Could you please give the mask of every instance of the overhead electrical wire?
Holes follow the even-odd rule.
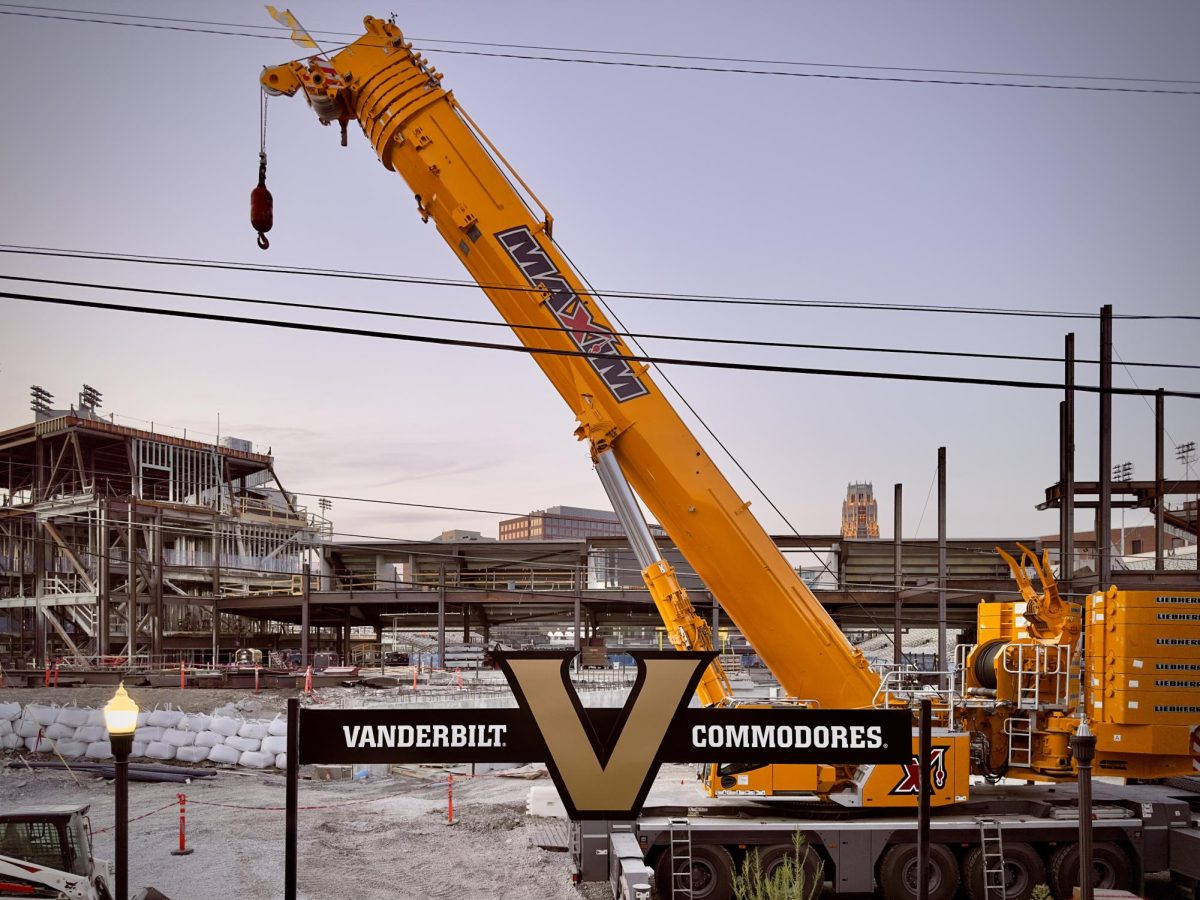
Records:
[[[410,40],[431,43],[608,55],[629,56],[767,65],[780,65],[910,72],[1007,77],[1141,82],[1179,84],[1200,84],[1200,80],[1154,78],[1131,76],[1085,75],[994,70],[979,70],[837,63],[734,57],[722,57],[656,52],[519,44],[409,36]],[[42,6],[32,4],[0,3],[2,7],[50,12],[61,12],[156,21],[235,28],[248,28],[281,32],[270,37],[290,39],[290,35],[277,24],[262,24],[236,23],[157,16]],[[307,29],[313,35],[356,38],[359,34],[325,29]]]
[[[451,324],[489,327],[524,332],[550,332],[562,334],[570,330],[564,326],[548,326],[528,324],[514,324],[496,321],[331,305],[262,299],[219,294],[137,287],[25,276],[0,274],[0,281],[16,281],[66,287],[79,287],[194,299],[199,299],[332,313],[395,318]],[[888,347],[839,345],[679,335],[667,333],[643,333],[615,330],[614,335],[626,338],[765,348],[796,349],[955,358],[1048,363],[1064,362],[1060,357]],[[1200,370],[1200,364],[1153,362],[1122,362],[1124,366],[1176,369]],[[611,318],[621,324],[619,318],[610,310],[606,310]],[[1099,362],[1087,360],[1074,360],[1079,363]],[[601,294],[591,293],[592,298],[600,299]]]
[[[479,288],[541,294],[540,288],[523,285],[481,282],[469,279],[456,279],[332,269],[254,264],[190,258],[108,253],[8,244],[0,244],[0,252],[9,254],[221,270],[300,275],[341,279],[456,287],[474,290]],[[674,302],[809,308],[820,308],[1014,317],[1055,318],[1081,320],[1098,320],[1101,314],[1070,311],[927,304],[893,304],[878,302],[809,300],[777,297],[630,291],[600,289],[594,296],[612,299],[629,299]],[[1200,314],[1153,314],[1128,313],[1112,315],[1114,320],[1139,321],[1200,321]],[[593,296],[581,291],[581,296]]]
[[[1055,78],[1077,81],[1122,81],[1140,85],[1163,84],[1196,84],[1193,80],[987,72],[983,71],[776,61],[650,53],[451,41],[439,39],[416,38],[427,43],[467,44],[543,51],[541,56],[510,52],[438,48],[437,53],[550,62],[724,74],[935,85],[1176,95],[1200,95],[1200,90],[1161,87],[1058,83],[1043,81],[1018,82],[977,80],[986,77]],[[254,33],[235,29],[269,27],[91,11],[73,11],[16,4],[0,4],[2,15],[117,26],[263,39],[290,40],[290,34]],[[913,76],[852,74],[844,72],[809,72],[661,62],[643,62],[627,59],[594,59],[581,56],[548,56],[547,52],[581,53],[627,56],[658,59],[699,60],[757,65],[801,66],[893,72],[959,74],[976,78],[919,78]],[[355,35],[313,29],[312,34]],[[114,18],[138,18],[144,21],[113,21]],[[213,27],[196,27],[203,24]]]
[[[527,354],[598,359],[617,358],[644,363],[755,372],[763,372],[934,383],[963,384],[1041,390],[1065,390],[1062,383],[1004,379],[822,368],[690,359],[630,354],[604,354],[562,349],[535,348],[490,342],[422,335],[402,334],[319,324],[260,319],[181,310],[149,308],[125,304],[97,302],[3,291],[0,298],[37,303],[166,317],[278,328],[316,333],[325,333]],[[1158,393],[1139,389],[1114,387],[1108,391],[1115,395],[1137,395]],[[1166,390],[1163,395],[1200,400],[1200,392]],[[1101,393],[1101,387],[1076,384],[1075,390],[1086,393]]]

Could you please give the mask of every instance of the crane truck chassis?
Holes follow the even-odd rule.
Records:
[[[779,682],[788,702],[827,709],[910,708],[928,688],[906,684],[903,670],[880,678],[842,634],[654,383],[646,363],[632,353],[554,240],[554,219],[394,24],[367,16],[364,36],[335,53],[265,68],[259,82],[268,95],[303,95],[322,124],[358,122],[383,165],[406,181],[422,221],[432,223],[572,410],[607,494],[630,539],[646,584],[676,650],[712,650],[711,633],[655,544],[637,500],[654,516]],[[1020,563],[1007,556],[1023,600],[979,605],[979,643],[956,659],[950,688],[938,692],[939,727],[934,734],[931,900],[947,900],[963,881],[974,900],[984,900],[984,872],[1002,855],[1008,900],[1025,900],[1043,879],[1060,900],[1068,898],[1079,867],[1071,738],[1085,723],[1095,735],[1097,773],[1130,780],[1186,779],[1168,784],[1097,784],[1093,878],[1103,886],[1130,887],[1147,871],[1170,871],[1183,880],[1196,878],[1200,847],[1195,775],[1200,735],[1200,593],[1101,591],[1080,604],[1060,596],[1046,560],[1027,551]],[[752,847],[768,867],[790,850],[797,831],[805,838],[804,866],[815,884],[818,868],[843,894],[881,889],[888,900],[917,897],[914,811],[919,778],[913,765],[704,767],[702,795],[661,800],[653,794],[636,821],[573,825],[574,857],[579,878],[611,881],[618,896],[687,896],[697,900],[728,900],[734,864]],[[696,695],[705,705],[742,706],[717,662],[701,680]],[[272,224],[263,209],[265,156],[252,203],[252,221],[261,233]],[[1029,568],[1041,578],[1040,593],[1030,583]]]

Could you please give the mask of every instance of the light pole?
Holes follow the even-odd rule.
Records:
[[[1127,461],[1122,463],[1114,465],[1112,469],[1113,482],[1131,482],[1134,468],[1132,462]],[[1124,562],[1125,554],[1125,510],[1124,499],[1122,499],[1121,510],[1120,543],[1120,557],[1122,564],[1122,568],[1125,568]]]
[[[104,708],[104,718],[114,758],[115,780],[115,856],[116,880],[114,900],[128,900],[128,758],[131,753],[134,733],[136,729],[139,708],[125,690],[122,682],[114,696]]]
[[[1200,491],[1198,489],[1191,516],[1187,515],[1186,498],[1183,507],[1184,521],[1191,524],[1197,542],[1196,567],[1200,570],[1200,528],[1197,523],[1200,523]],[[1189,441],[1176,447],[1176,457],[1184,467],[1184,480],[1189,477],[1191,464],[1196,459],[1196,445],[1194,441]]]

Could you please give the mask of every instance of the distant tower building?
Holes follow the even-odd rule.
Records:
[[[842,536],[848,538],[879,539],[878,510],[874,496],[872,483],[853,483],[848,485],[847,495],[842,508]]]

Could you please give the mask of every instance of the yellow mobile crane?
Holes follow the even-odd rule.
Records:
[[[679,649],[712,649],[711,632],[657,548],[634,498],[639,496],[794,701],[836,709],[912,703],[916,694],[873,673],[778,550],[619,335],[553,240],[553,218],[393,23],[367,16],[364,36],[337,52],[264,69],[260,83],[269,94],[303,94],[323,124],[358,122],[385,167],[405,179],[422,221],[431,222],[512,328],[574,413],[613,506],[621,519],[673,644]],[[980,642],[962,662],[963,679],[941,697],[934,743],[933,804],[940,807],[931,854],[930,899],[951,900],[961,876],[976,900],[984,897],[988,839],[979,819],[1004,822],[1006,896],[1026,900],[1035,884],[1048,880],[1058,898],[1069,896],[1078,856],[1069,790],[1049,795],[1044,787],[970,786],[970,775],[1068,781],[1075,775],[1066,741],[1083,720],[1094,723],[1100,769],[1144,780],[1192,773],[1194,729],[1200,718],[1200,666],[1177,661],[1200,656],[1200,596],[1166,592],[1153,595],[1099,594],[1082,611],[1060,598],[1044,563],[1033,560],[1045,590],[1034,590],[1023,566],[1010,559],[1024,602],[980,605]],[[779,766],[743,771],[712,767],[705,782],[714,804],[683,820],[672,810],[645,809],[635,825],[636,839],[665,896],[681,866],[669,848],[691,847],[685,863],[694,900],[727,900],[734,861],[749,847],[759,848],[769,869],[787,854],[796,829],[809,840],[805,865],[813,876],[821,862],[838,891],[861,892],[879,886],[890,900],[907,900],[917,895],[911,808],[917,804],[916,759],[908,766]],[[1097,829],[1096,857],[1101,885],[1126,887],[1142,869],[1188,872],[1186,859],[1200,859],[1200,837],[1185,801],[1145,787],[1141,793],[1097,794],[1108,818]],[[697,691],[705,704],[735,704],[725,673],[714,663]],[[1180,664],[1164,688],[1131,676],[1161,657]],[[271,226],[262,177],[253,200],[260,232]],[[609,876],[588,859],[586,833],[576,862],[584,879]],[[772,799],[774,806],[730,807],[740,794]],[[1081,656],[1072,643],[1087,618],[1089,643]],[[1189,852],[1172,850],[1184,834]],[[784,806],[800,797],[825,801]]]

